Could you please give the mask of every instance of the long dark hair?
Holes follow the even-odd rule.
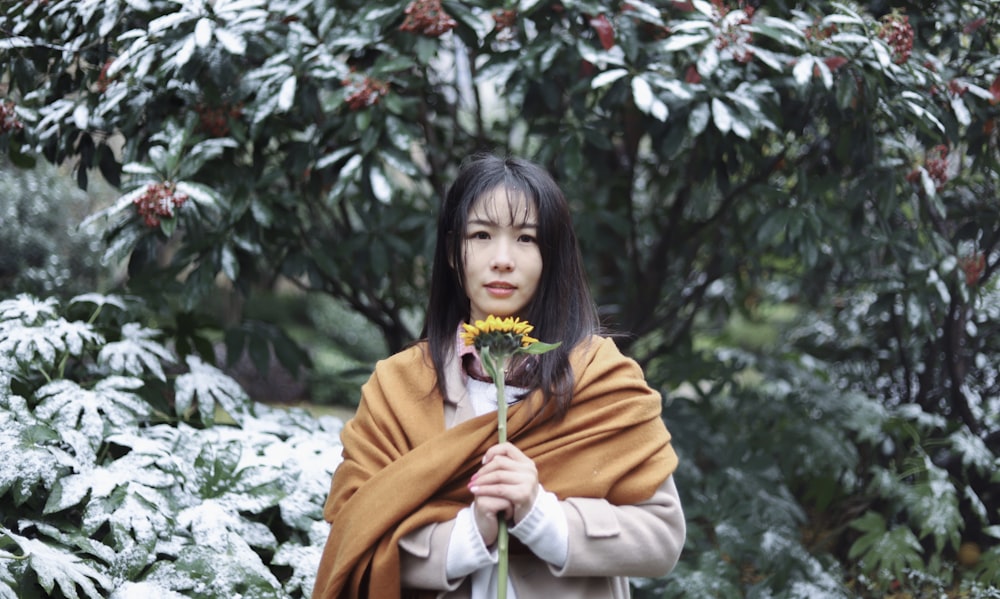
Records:
[[[549,343],[562,341],[560,348],[537,357],[538,364],[528,381],[519,381],[519,385],[542,390],[545,404],[553,408],[557,417],[564,415],[572,398],[573,376],[568,357],[573,348],[599,331],[599,317],[590,292],[567,200],[558,185],[546,170],[533,162],[513,157],[502,158],[492,154],[478,154],[465,161],[445,197],[439,215],[429,299],[423,334],[427,340],[440,392],[446,396],[444,369],[445,360],[454,349],[458,325],[470,317],[470,304],[464,288],[464,244],[470,209],[479,197],[498,188],[522,193],[534,206],[537,217],[537,241],[542,259],[542,272],[536,293],[520,316],[535,326],[532,336]]]

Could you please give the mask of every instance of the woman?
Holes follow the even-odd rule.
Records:
[[[586,280],[567,202],[559,187],[541,167],[524,160],[482,154],[467,162],[447,193],[440,215],[423,340],[380,363],[364,387],[358,411],[342,432],[343,461],[335,473],[324,513],[331,526],[312,597],[496,597],[497,518],[506,518],[512,538],[507,598],[628,598],[628,576],[661,577],[674,568],[684,542],[685,523],[672,474],[678,462],[660,415],[660,395],[648,387],[638,364],[622,355],[612,340],[598,335],[599,322]],[[506,373],[509,443],[496,443],[496,388],[484,374],[475,351],[460,341],[461,325],[488,317],[519,317],[535,326],[533,335],[546,343],[562,342],[555,351],[514,361]]]

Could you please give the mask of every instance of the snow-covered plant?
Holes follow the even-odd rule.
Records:
[[[160,340],[159,332],[129,321],[130,299],[88,293],[66,303],[23,295],[0,302],[0,493],[0,599],[41,596],[74,598],[187,597],[308,597],[327,530],[321,512],[332,471],[340,461],[339,420],[329,417],[315,418],[303,411],[278,409],[252,403],[237,383],[213,366],[191,356],[182,364]]]

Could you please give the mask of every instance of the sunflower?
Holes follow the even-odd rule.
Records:
[[[466,346],[474,346],[478,352],[484,369],[496,385],[497,401],[498,440],[502,443],[507,441],[507,404],[504,389],[504,366],[510,357],[517,354],[541,354],[557,348],[561,343],[550,344],[542,342],[528,335],[535,328],[529,322],[513,317],[500,318],[490,314],[485,320],[477,320],[472,324],[463,323],[464,332],[460,334]],[[497,592],[498,599],[506,599],[509,541],[506,521],[501,518],[498,524],[498,583]]]
[[[527,348],[534,344],[539,343],[538,339],[533,338],[528,335],[535,328],[529,322],[513,317],[500,318],[489,314],[485,320],[478,320],[472,325],[464,323],[462,325],[465,330],[461,336],[467,346],[475,346],[477,350],[481,350],[488,346],[493,354],[504,354],[513,353],[522,348]]]

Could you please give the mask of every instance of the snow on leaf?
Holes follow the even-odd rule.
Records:
[[[152,597],[159,599],[185,599],[186,596],[150,581],[142,581],[136,582],[126,581],[113,592],[108,599],[148,599]]]
[[[322,519],[322,505],[328,492],[328,482],[342,459],[339,443],[331,443],[331,432],[326,430],[309,431],[304,431],[294,434],[284,441],[276,440],[263,448],[256,463],[284,470],[283,478],[286,487],[290,487],[288,494],[279,501],[282,519],[292,527],[307,528],[309,521]]]
[[[249,412],[249,397],[237,382],[218,369],[195,356],[191,355],[185,359],[190,371],[177,377],[175,384],[175,403],[176,413],[184,418],[196,401],[202,420],[208,424],[214,423],[216,404],[238,422],[242,421]]]
[[[98,363],[105,366],[114,374],[118,374],[139,376],[148,371],[162,381],[167,380],[161,363],[173,363],[173,356],[169,350],[155,339],[159,331],[146,328],[136,323],[127,323],[122,326],[121,332],[122,340],[108,343],[102,347],[98,355]]]
[[[300,591],[303,597],[311,596],[322,552],[322,545],[313,545],[305,546],[292,543],[285,543],[279,547],[271,562],[272,564],[286,566],[292,569],[292,575],[283,587],[288,595],[292,591]]]
[[[957,491],[947,471],[934,464],[929,456],[925,456],[923,461],[927,478],[907,488],[907,509],[913,519],[920,523],[920,537],[932,536],[939,552],[949,543],[954,550],[958,548],[960,541],[960,533],[964,525],[963,517],[959,509]]]
[[[982,439],[971,432],[966,425],[951,434],[948,439],[952,447],[960,456],[964,466],[974,468],[983,474],[994,470],[996,457]]]
[[[118,215],[133,206],[134,200],[146,193],[148,181],[142,181],[135,188],[118,198],[113,204],[86,217],[81,226],[85,227],[90,226],[100,219],[109,219],[114,216]]]
[[[381,168],[375,166],[370,169],[369,178],[373,194],[380,202],[388,204],[392,198],[392,191],[393,187],[383,172]]]
[[[180,591],[188,596],[239,597],[243,599],[270,599],[279,595],[280,583],[246,542],[232,534],[228,534],[212,547],[200,544],[184,545],[176,560],[169,562],[161,560],[155,564],[147,579],[167,585],[174,590]],[[206,589],[212,590],[208,596],[203,593]]]
[[[703,77],[707,77],[714,73],[720,64],[720,58],[719,51],[713,43],[704,48],[698,57],[696,64],[697,72]]]
[[[80,355],[86,345],[98,345],[103,343],[103,336],[96,332],[90,324],[59,318],[42,322],[40,326],[21,326],[16,324],[11,327],[3,327],[4,338],[0,343],[0,354],[8,354],[22,364],[32,364],[36,369],[40,367],[48,369],[54,367],[61,354]]]
[[[82,432],[96,444],[100,443],[104,436],[105,420],[112,425],[121,426],[133,425],[142,417],[148,416],[152,409],[150,405],[130,391],[143,385],[141,379],[113,376],[98,382],[93,389],[85,389],[73,381],[60,379],[45,385],[38,390],[37,395],[40,400],[35,412],[38,418],[49,423],[58,431],[75,430]]]
[[[267,5],[266,0],[218,0],[214,7],[217,14],[228,19],[233,19],[240,13],[252,8],[259,8]]]
[[[239,438],[225,439],[220,435],[218,441],[205,443],[195,461],[195,466],[199,495],[204,499],[216,499],[225,503],[236,512],[258,513],[277,504],[285,494],[284,487],[284,476],[280,469],[244,463],[243,455],[253,453],[244,451],[243,443]],[[233,433],[239,436],[240,430],[229,429]],[[203,436],[214,434],[207,431]]]
[[[691,110],[688,121],[688,130],[692,136],[698,136],[704,131],[708,124],[710,115],[709,104],[704,102],[698,104]]]
[[[196,24],[194,34],[194,39],[197,46],[202,48],[207,47],[211,40],[212,32],[212,21],[206,17],[202,17]]]
[[[280,88],[278,99],[278,107],[281,112],[285,112],[291,109],[294,101],[297,84],[297,79],[295,75],[291,75],[284,80]]]
[[[634,103],[637,107],[644,112],[649,113],[654,97],[652,89],[648,82],[642,76],[637,76],[632,78],[631,85]]]
[[[22,532],[33,528],[38,533],[33,537],[38,538],[44,537],[62,546],[75,548],[77,554],[87,554],[94,557],[106,564],[112,564],[116,559],[116,554],[114,549],[100,541],[88,537],[74,528],[64,531],[55,524],[44,521],[24,518],[18,522]],[[108,572],[102,565],[102,571]]]
[[[891,531],[887,529],[886,522],[882,515],[873,511],[869,511],[852,522],[850,527],[862,533],[849,550],[848,556],[850,559],[861,558],[861,565],[868,571],[877,571],[886,570],[897,578],[904,579],[904,571],[908,568],[921,566],[923,562],[921,556],[922,548],[917,538],[907,526],[896,526]]]
[[[8,568],[0,568],[0,599],[19,599],[14,590],[19,584],[18,580]],[[4,555],[0,550],[0,558]],[[2,41],[0,41],[0,46],[2,46]]]
[[[266,525],[243,518],[231,504],[223,500],[209,499],[182,510],[177,515],[177,523],[190,531],[198,546],[223,551],[236,539],[241,545],[272,550],[277,547],[277,540],[272,532]]]
[[[603,87],[619,79],[628,74],[628,70],[623,68],[613,69],[603,72],[594,77],[591,82],[591,89],[597,89]]]
[[[83,591],[84,596],[95,599],[100,599],[107,594],[98,590],[98,586],[102,589],[111,589],[111,579],[104,573],[94,568],[91,564],[78,557],[73,550],[65,547],[51,545],[40,540],[24,537],[5,530],[5,534],[14,540],[27,556],[27,562],[38,578],[38,583],[50,596],[57,585],[64,596],[70,599],[80,599],[78,588]]]
[[[813,71],[816,61],[814,57],[807,55],[799,56],[798,60],[793,68],[793,77],[798,85],[803,86],[807,84],[811,79],[813,75]]]
[[[46,490],[50,489],[63,470],[54,452],[59,450],[51,448],[48,444],[59,438],[54,431],[40,424],[27,424],[15,420],[12,414],[7,412],[0,412],[0,456],[5,456],[0,462],[0,498],[11,491],[14,505],[20,505],[35,494],[39,487]]]
[[[34,325],[44,320],[56,318],[57,299],[51,297],[41,300],[27,294],[21,294],[12,299],[0,301],[0,321],[8,321],[15,320],[27,325]]]
[[[80,356],[87,345],[99,345],[104,343],[104,337],[93,328],[90,324],[77,321],[70,321],[61,318],[45,323],[44,327],[46,336],[57,339],[62,342],[62,350],[73,356]]]
[[[246,42],[243,37],[223,28],[215,29],[215,37],[229,53],[236,55],[244,55],[246,48]]]
[[[74,297],[69,301],[69,305],[83,304],[83,303],[95,305],[98,309],[102,309],[106,306],[111,306],[117,308],[122,311],[126,311],[128,308],[125,299],[117,295],[107,295],[96,293],[86,293]]]
[[[710,37],[708,33],[688,34],[680,34],[676,33],[666,39],[661,45],[660,49],[664,52],[675,52],[688,47],[708,41]]]
[[[196,16],[191,13],[184,10],[167,14],[150,21],[148,27],[148,31],[151,36],[172,28],[182,22],[190,20]]]
[[[43,510],[46,514],[61,511],[78,504],[89,494],[90,501],[109,498],[118,489],[124,487],[131,493],[147,494],[151,500],[162,502],[165,506],[167,497],[161,490],[175,483],[175,478],[156,467],[159,456],[135,452],[131,452],[107,465],[98,466],[64,477],[58,481],[53,489]]]
[[[142,553],[148,558],[152,559],[151,553],[160,538],[174,529],[174,523],[172,515],[175,507],[169,492],[130,482],[127,486],[119,486],[109,497],[88,501],[83,516],[83,529],[86,534],[93,535],[106,524],[110,527],[112,537],[118,547],[131,547],[132,551]]]
[[[177,182],[177,191],[181,192],[189,196],[189,198],[203,207],[216,210],[224,207],[224,202],[221,196],[216,191],[209,187],[202,184],[186,181]],[[220,153],[222,148],[227,147],[232,143],[232,140],[216,140],[215,145],[219,147],[217,149]],[[211,144],[208,142],[203,142],[197,146],[207,147]]]
[[[947,427],[947,421],[943,416],[926,411],[918,404],[911,403],[898,406],[895,410],[895,415],[901,418],[912,422],[923,430],[927,430],[939,427],[943,428]]]
[[[961,96],[957,96],[952,97],[950,102],[957,121],[961,126],[968,127],[971,123],[971,115],[969,110]]]
[[[86,130],[90,117],[89,110],[86,105],[78,105],[74,110],[72,114],[72,119],[79,130]]]
[[[719,131],[725,134],[731,130],[732,126],[732,114],[730,108],[723,102],[717,98],[713,98],[711,104],[713,121]]]

